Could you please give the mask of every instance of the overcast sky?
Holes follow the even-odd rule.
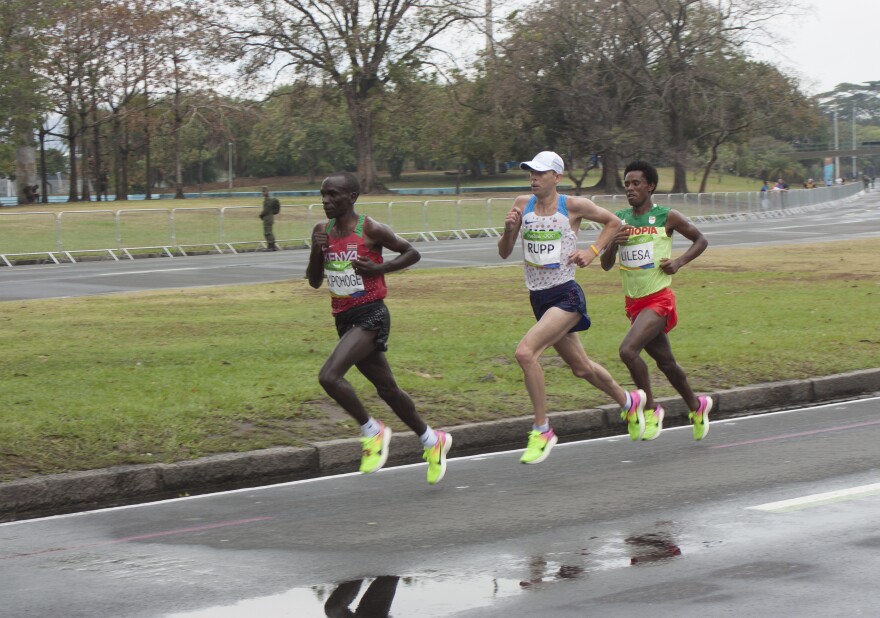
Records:
[[[780,23],[781,32],[788,39],[788,43],[763,58],[789,69],[799,77],[804,91],[813,94],[829,91],[841,82],[860,83],[867,81],[880,81],[880,3],[876,0],[813,0],[804,2],[807,14]]]
[[[880,81],[880,0],[799,0],[802,11],[795,15],[777,18],[772,26],[777,34],[786,40],[772,49],[753,49],[754,58],[772,63],[785,72],[799,78],[803,91],[810,95],[830,91],[841,82],[860,83],[867,81]],[[467,41],[454,37],[453,55],[468,58],[474,49],[482,48],[483,43],[478,36],[473,36]],[[529,0],[493,0],[497,19],[515,8],[531,5]]]

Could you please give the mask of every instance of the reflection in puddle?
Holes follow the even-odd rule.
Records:
[[[539,584],[549,583],[554,581],[579,578],[585,572],[585,567],[578,564],[568,564],[557,562],[549,562],[544,556],[534,556],[529,561],[529,567],[530,579],[521,581],[519,585],[523,588],[529,588]]]
[[[360,590],[364,580],[360,579],[342,583],[331,593],[324,606],[324,612],[328,618],[388,618],[400,578],[392,576],[381,576],[374,579],[358,602],[353,612],[351,607]]]
[[[494,575],[463,571],[451,576],[431,573],[403,577],[387,575],[295,589],[273,596],[244,600],[232,605],[174,614],[166,618],[274,618],[328,617],[333,618],[389,618],[393,616],[419,616],[423,618],[438,618],[459,612],[489,606],[503,598],[525,593],[529,590],[579,580],[588,580],[590,573],[665,561],[682,555],[680,543],[669,531],[656,529],[604,540],[593,537],[588,541],[588,547],[527,557],[498,555]]]
[[[649,533],[641,535],[634,535],[626,538],[625,542],[632,547],[631,564],[634,565],[664,560],[681,555],[681,549],[673,540],[671,536],[663,533]]]
[[[167,618],[301,618],[309,617],[384,618],[390,616],[418,616],[422,618],[440,618],[463,610],[490,606],[497,600],[521,592],[517,581],[470,574],[463,577],[429,576],[421,577],[396,577],[388,576],[345,582],[337,586],[318,586],[294,589],[281,594],[242,601],[234,605],[173,614]]]

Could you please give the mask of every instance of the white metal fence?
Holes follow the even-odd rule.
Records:
[[[251,251],[264,246],[258,206],[229,206],[225,207],[141,208],[118,210],[76,210],[57,212],[0,212],[0,264],[11,266],[17,262],[43,259],[55,262],[74,262],[86,256],[120,259],[159,255],[171,257],[199,252],[228,252]],[[358,203],[357,210],[392,226],[400,236],[423,241],[480,236],[497,236],[514,198],[432,199]],[[745,192],[654,195],[655,203],[672,207],[697,220],[751,217],[771,217],[831,203],[857,194],[863,189],[859,183],[847,185],[781,192]],[[282,213],[275,218],[275,235],[282,248],[307,247],[314,224],[325,219],[321,204],[283,206]],[[624,195],[590,196],[599,205],[613,211],[625,208],[627,203]]]

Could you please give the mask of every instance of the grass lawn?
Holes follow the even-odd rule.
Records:
[[[317,371],[336,342],[326,289],[312,290],[298,271],[288,281],[259,285],[0,303],[3,386],[0,397],[0,480],[119,464],[173,461],[213,454],[358,435],[355,423],[329,400],[317,383]],[[806,245],[767,248],[713,249],[675,277],[681,322],[672,335],[674,348],[696,391],[708,391],[753,383],[824,375],[876,366],[880,357],[880,238],[853,244]],[[533,322],[519,265],[496,267],[413,271],[389,276],[389,303],[394,321],[388,358],[402,386],[411,394],[428,422],[437,427],[530,414],[530,406],[513,353],[519,339]],[[632,382],[617,356],[617,345],[627,329],[618,276],[595,267],[578,272],[595,326],[582,336],[588,352],[626,386]],[[552,352],[544,356],[550,410],[571,410],[609,403],[608,397],[573,377]],[[356,371],[349,376],[372,412],[398,430],[405,430]],[[654,385],[660,397],[674,393],[654,370]]]

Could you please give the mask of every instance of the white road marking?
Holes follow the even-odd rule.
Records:
[[[816,494],[749,507],[746,509],[778,513],[800,510],[833,503],[860,498],[865,496],[880,495],[880,482],[862,486]]]

